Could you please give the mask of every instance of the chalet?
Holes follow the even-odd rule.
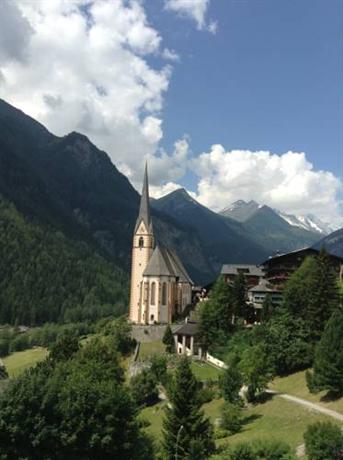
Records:
[[[254,286],[248,290],[248,301],[255,310],[255,315],[259,323],[260,313],[263,307],[263,303],[268,295],[270,297],[274,306],[281,305],[282,299],[282,291],[263,278],[258,285]]]
[[[231,284],[234,280],[240,273],[244,275],[246,282],[248,287],[252,287],[258,284],[264,275],[263,270],[259,266],[253,265],[233,264],[228,265],[223,265],[221,272],[226,282]]]
[[[265,277],[267,281],[275,286],[283,287],[283,285],[289,278],[301,265],[308,256],[314,256],[319,254],[319,250],[309,247],[283,254],[278,254],[269,258],[261,264],[265,273]],[[337,278],[342,280],[343,274],[343,258],[330,254],[329,253],[329,258],[337,274]]]

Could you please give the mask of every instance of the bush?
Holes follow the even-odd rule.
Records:
[[[204,387],[199,390],[198,397],[201,404],[203,404],[207,403],[211,401],[215,398],[216,393],[215,393],[214,389],[206,386],[207,387]]]
[[[214,438],[217,439],[222,439],[229,436],[231,434],[228,431],[222,428],[218,428],[220,429],[216,429],[214,433]]]
[[[221,428],[228,430],[232,434],[238,433],[241,429],[243,421],[242,418],[242,409],[238,406],[230,403],[226,403],[222,406],[221,413]]]
[[[167,379],[167,360],[165,356],[156,354],[151,357],[151,364],[150,371],[155,378],[157,382],[161,383],[165,386]]]
[[[243,443],[245,444],[238,444],[229,454],[228,460],[257,460],[257,457],[252,448],[251,445],[247,444]]]
[[[307,430],[304,435],[306,451],[309,460],[341,460],[343,457],[343,434],[339,426],[329,422],[318,422],[308,426]]]
[[[143,370],[141,373],[132,378],[130,383],[131,391],[132,396],[136,404],[141,407],[147,405],[151,405],[155,404],[158,400],[158,395],[157,382],[155,378],[151,373],[150,370]]]
[[[0,357],[4,357],[8,355],[9,353],[10,342],[8,339],[2,338],[0,340]]]
[[[264,440],[262,441],[258,441],[252,445],[256,454],[258,459],[269,460],[290,460],[294,458],[291,447],[286,443],[282,441],[268,440]]]

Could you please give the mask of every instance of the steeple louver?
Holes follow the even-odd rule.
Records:
[[[136,232],[142,220],[143,220],[147,230],[152,230],[152,224],[150,216],[149,194],[148,173],[147,166],[146,162],[145,167],[144,178],[140,205],[139,214],[136,222],[135,231]]]

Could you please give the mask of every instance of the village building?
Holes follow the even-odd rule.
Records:
[[[231,264],[226,264],[222,266],[221,274],[224,278],[227,283],[232,284],[237,276],[243,273],[247,286],[250,287],[257,285],[264,276],[264,272],[260,267],[255,265]]]
[[[254,310],[254,322],[259,323],[261,320],[263,305],[265,301],[267,296],[271,299],[273,306],[279,306],[282,302],[282,291],[263,278],[259,283],[259,284],[248,289],[247,296],[248,302]]]
[[[284,284],[290,277],[301,265],[308,256],[314,256],[318,255],[320,251],[311,247],[307,247],[302,249],[283,254],[278,254],[269,258],[261,264],[265,273],[265,277],[267,281],[277,287],[282,288]],[[343,258],[328,253],[329,260],[337,275],[338,280],[343,280]]]
[[[134,231],[132,253],[130,302],[129,318],[133,323],[142,324],[171,323],[174,316],[183,312],[186,306],[192,302],[192,287],[193,283],[181,261],[174,250],[155,244],[155,239],[150,211],[148,177],[146,165],[139,212]]]

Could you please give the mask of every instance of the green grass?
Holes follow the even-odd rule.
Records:
[[[215,367],[207,363],[194,361],[191,364],[191,369],[193,373],[197,379],[202,381],[209,380],[218,380],[219,375],[223,372],[222,370]]]
[[[8,372],[10,378],[16,377],[26,369],[33,366],[38,362],[42,360],[46,357],[47,353],[47,349],[40,347],[29,349],[24,351],[16,352],[3,359],[5,365]]]
[[[255,405],[250,405],[243,413],[245,419],[245,423],[240,433],[221,439],[217,441],[218,445],[225,443],[236,444],[242,442],[251,442],[260,439],[269,439],[282,440],[286,442],[294,448],[303,443],[303,435],[308,425],[315,422],[329,420],[331,418],[275,396],[264,403]],[[146,429],[148,433],[160,440],[162,432],[162,421],[164,416],[164,412],[163,408],[166,403],[161,401],[157,405],[143,409],[139,417],[151,423]],[[223,399],[215,399],[203,406],[205,413],[211,420],[214,425],[218,425],[221,414],[220,410],[223,404]]]
[[[141,342],[140,347],[140,349],[138,359],[142,361],[152,355],[160,353],[165,353],[165,346],[160,339],[156,341],[148,342]]]
[[[343,397],[335,400],[331,400],[326,397],[327,393],[326,391],[321,392],[317,394],[311,394],[308,389],[306,383],[305,375],[305,371],[301,371],[293,374],[286,377],[276,378],[270,386],[271,389],[282,392],[305,399],[312,402],[317,403],[324,407],[334,410],[338,412],[343,413]]]
[[[144,408],[139,415],[139,419],[148,421],[151,424],[144,429],[148,434],[152,435],[157,438],[160,438],[162,433],[162,423],[164,416],[164,410],[165,402],[160,402],[153,406]]]

